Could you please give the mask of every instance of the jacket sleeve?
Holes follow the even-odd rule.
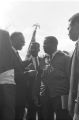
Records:
[[[65,72],[68,80],[69,80],[70,72],[69,73],[70,69],[70,59],[71,59],[69,55],[66,55],[65,58]]]
[[[75,49],[72,60],[71,65],[70,69],[71,67],[70,72],[70,89],[69,93],[68,106],[69,111],[72,116],[73,116],[74,112],[75,100],[77,96],[78,80],[77,73],[77,68],[79,68],[78,64],[76,63],[78,62],[77,59],[76,49]]]

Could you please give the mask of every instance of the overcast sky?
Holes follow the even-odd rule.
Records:
[[[26,54],[26,50],[31,39],[34,27],[33,29],[32,25],[33,27],[33,24],[38,23],[40,24],[40,29],[37,30],[37,34],[36,39],[41,45],[41,47],[45,36],[49,35],[53,35],[53,36],[57,37],[57,38],[59,42],[58,49],[63,50],[71,51],[75,48],[74,47],[75,42],[74,44],[70,39],[69,41],[68,33],[68,29],[67,31],[68,25],[68,19],[75,13],[79,12],[79,1],[73,0],[68,1],[66,0],[47,0],[15,0],[4,0],[1,2],[0,0],[0,13],[1,17],[0,18],[0,27],[8,30],[10,33],[14,31],[19,31],[23,32],[26,40],[26,45],[23,49],[21,53],[22,58],[24,58],[25,54]]]

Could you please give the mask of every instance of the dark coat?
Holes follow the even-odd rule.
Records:
[[[53,97],[63,95],[68,94],[69,90],[69,69],[70,57],[62,52],[60,50],[59,53],[58,51],[52,60],[51,59],[51,64],[53,68],[53,71],[46,75],[46,78],[42,81],[48,86],[49,94],[52,98]]]

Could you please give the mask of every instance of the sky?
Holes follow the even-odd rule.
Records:
[[[79,1],[77,0],[2,0],[4,1],[0,1],[0,28],[8,30],[10,33],[10,34],[15,31],[19,31],[23,32],[25,39],[26,43],[21,52],[20,53],[20,54],[23,60],[24,59],[27,52],[28,47],[31,40],[34,29],[33,25],[37,23],[40,25],[40,30],[38,27],[36,35],[36,41],[40,43],[41,47],[41,50],[40,55],[43,54],[43,50],[42,47],[44,39],[44,37],[48,36],[49,35],[55,36],[58,40],[58,49],[61,50],[66,50],[70,52],[70,51],[74,50],[75,43],[70,40],[68,36],[68,30],[67,30],[69,22],[68,21],[71,16],[76,13],[79,12]]]

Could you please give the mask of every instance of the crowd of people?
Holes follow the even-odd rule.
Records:
[[[58,50],[58,39],[54,36],[46,36],[44,39],[43,47],[45,54],[42,58],[38,56],[38,54],[40,50],[40,44],[36,42],[35,41],[31,42],[29,52],[30,57],[29,57],[23,61],[19,55],[18,51],[23,49],[22,48],[25,44],[25,38],[22,32],[15,31],[10,35],[8,31],[0,29],[0,83],[0,120],[37,120],[37,116],[38,116],[38,120],[79,120],[79,65],[79,13],[74,14],[69,20],[70,25],[69,23],[68,29],[69,33],[69,37],[72,41],[76,41],[75,48],[74,52],[73,52],[72,56],[66,51],[64,51]],[[35,39],[35,35],[34,37],[31,39]],[[27,113],[26,111],[27,108]]]

